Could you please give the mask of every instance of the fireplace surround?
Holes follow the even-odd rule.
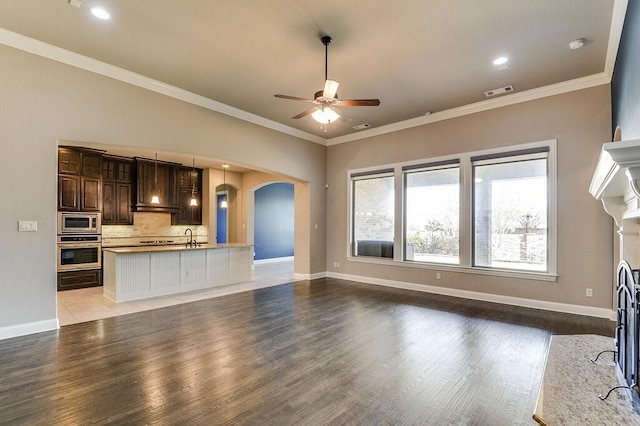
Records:
[[[614,357],[622,385],[629,387],[634,407],[640,411],[640,389],[639,385],[640,359],[639,355],[640,337],[640,139],[607,143],[603,145],[589,191],[595,198],[602,201],[605,211],[614,218],[617,232],[617,263],[614,293],[616,316],[615,352]]]

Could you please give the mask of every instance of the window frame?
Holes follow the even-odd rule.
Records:
[[[396,210],[395,205],[397,189],[395,172],[394,168],[374,168],[376,169],[354,171],[349,173],[349,228],[348,257],[357,258],[366,258],[387,260],[390,258],[372,256],[356,255],[355,224],[355,211],[354,207],[356,194],[355,193],[355,183],[358,181],[380,178],[393,178],[394,196],[394,239],[394,257],[395,259],[396,241],[395,233],[396,219]]]
[[[537,272],[548,273],[551,269],[549,260],[550,246],[550,226],[549,222],[551,206],[549,202],[550,181],[549,176],[549,148],[544,146],[539,149],[533,149],[507,152],[496,155],[486,155],[478,157],[471,157],[471,172],[474,184],[471,189],[472,195],[472,208],[471,212],[472,226],[472,231],[471,266],[475,268],[481,268],[493,270],[504,270],[522,272],[527,271],[526,269],[504,268],[482,265],[477,265],[475,237],[477,236],[476,228],[475,181],[475,166],[486,166],[504,164],[509,164],[527,161],[544,159],[546,167],[547,198],[546,215],[547,222],[546,249],[546,270]]]
[[[348,170],[346,176],[348,192],[348,233],[346,237],[347,262],[369,263],[423,269],[527,279],[552,282],[557,279],[557,146],[557,139],[551,139],[542,141],[505,146],[432,158],[426,158],[359,169]],[[473,235],[474,224],[473,211],[473,159],[507,157],[514,153],[537,152],[547,150],[547,194],[548,220],[547,262],[548,268],[547,272],[512,269],[502,269],[473,265],[474,240]],[[459,162],[460,181],[459,232],[459,265],[405,260],[405,220],[406,199],[404,171],[419,169],[423,166],[435,165]],[[381,172],[392,173],[394,177],[394,259],[363,256],[353,256],[351,249],[353,233],[353,191],[352,176],[374,175]]]
[[[415,164],[401,167],[402,171],[403,197],[402,220],[403,227],[402,230],[402,244],[403,248],[402,257],[402,262],[431,263],[441,265],[445,265],[460,266],[460,253],[458,255],[458,263],[430,262],[411,260],[407,259],[406,246],[407,248],[407,216],[408,212],[407,205],[407,181],[410,174],[415,173],[454,169],[458,170],[458,233],[460,237],[460,230],[461,216],[460,212],[462,191],[460,190],[461,186],[461,167],[459,159],[451,159],[453,160],[431,162],[427,163]],[[460,238],[458,243],[460,252]]]

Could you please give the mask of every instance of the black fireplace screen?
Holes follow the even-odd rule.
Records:
[[[617,323],[615,339],[616,351],[616,362],[627,385],[638,395],[638,373],[640,365],[640,360],[638,354],[638,346],[640,342],[640,310],[637,305],[640,301],[640,289],[639,280],[640,270],[632,270],[626,261],[621,261],[617,270],[617,300],[618,304],[617,315]]]

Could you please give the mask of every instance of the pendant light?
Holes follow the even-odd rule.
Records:
[[[189,205],[193,207],[197,207],[198,203],[195,194],[196,190],[195,185],[196,187],[196,183],[197,175],[195,169],[195,159],[193,159],[191,176],[192,184],[192,188],[190,204]]]
[[[220,204],[220,208],[224,209],[228,208],[227,196],[226,187],[226,170],[229,166],[225,163],[222,167],[223,167],[223,194],[224,192],[223,198]]]
[[[157,177],[157,153],[155,154],[155,158],[154,167],[155,167],[154,172],[154,192],[152,196],[151,203],[154,204],[160,204],[158,192]]]

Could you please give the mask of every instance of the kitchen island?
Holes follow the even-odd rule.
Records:
[[[253,245],[247,244],[229,244],[168,245],[164,246],[103,248],[103,276],[104,296],[116,302],[129,301],[215,287],[243,282],[251,280],[251,269],[253,254]]]

